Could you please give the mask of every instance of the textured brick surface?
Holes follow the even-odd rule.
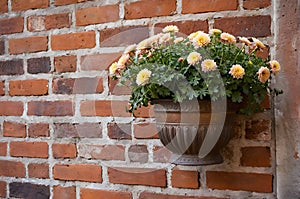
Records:
[[[28,165],[28,173],[29,177],[34,178],[49,178],[49,164],[44,164],[32,163]]]
[[[75,158],[77,153],[76,146],[74,143],[68,143],[66,144],[53,144],[52,147],[53,157],[56,158]]]
[[[9,94],[12,96],[20,96],[39,95],[46,95],[48,92],[48,80],[44,79],[29,79],[27,80],[13,80],[9,82]]]
[[[4,121],[3,126],[3,136],[10,137],[26,137],[26,125],[23,123],[7,121]]]
[[[18,33],[23,31],[24,23],[24,18],[22,17],[14,17],[16,18],[11,18],[5,19],[5,18],[0,20],[0,33],[1,35],[6,34]]]
[[[12,0],[11,2],[12,6],[12,10],[15,11],[23,11],[31,9],[45,8],[49,6],[49,0],[31,0],[30,3],[26,0]]]
[[[28,136],[31,137],[46,137],[50,135],[49,128],[49,124],[47,123],[33,123],[28,126]]]
[[[31,53],[35,52],[46,51],[48,48],[48,38],[45,36],[35,36],[31,37],[23,38],[10,39],[9,42],[9,52],[12,54]]]
[[[13,59],[15,60],[1,61],[0,62],[0,75],[20,75],[24,73],[23,65],[23,61],[19,59]]]
[[[20,198],[41,199],[46,199],[50,197],[50,188],[49,186],[34,184],[28,183],[12,182],[14,183],[10,183],[9,186],[10,197]]]
[[[54,186],[53,189],[53,199],[76,199],[76,187],[66,187],[58,186]]]
[[[101,138],[102,136],[102,129],[101,124],[97,123],[83,123],[77,124],[79,123],[74,124],[68,123],[58,123],[54,124],[54,136],[60,138],[80,137],[93,138]]]
[[[59,56],[54,58],[54,63],[55,71],[59,73],[68,72],[75,72],[76,70],[76,64],[77,60],[76,56],[68,55],[70,56]]]
[[[25,177],[25,168],[23,163],[21,162],[10,161],[4,160],[0,160],[0,176],[15,177]]]
[[[200,3],[196,0],[183,0],[182,3],[182,13],[200,13],[217,11],[232,10],[236,10],[238,6],[238,1],[236,0],[229,0],[225,1],[221,0],[207,0]]]
[[[40,158],[48,158],[48,144],[45,142],[11,142],[10,145],[10,152],[11,156],[16,157],[21,157]]]
[[[240,162],[241,160],[241,165],[243,166],[262,167],[270,167],[271,165],[271,155],[270,148],[268,147],[245,147],[241,149],[242,155]]]
[[[115,191],[103,190],[91,189],[87,189],[85,188],[80,190],[80,197],[83,199],[88,199],[101,198],[118,199],[130,199],[132,198],[132,194],[129,192]]]
[[[0,101],[0,115],[3,116],[21,116],[23,112],[24,108],[23,102],[19,101]]]
[[[173,169],[171,179],[172,187],[185,188],[190,188],[195,189],[199,188],[199,173],[196,171],[192,171],[176,169]]]
[[[51,68],[51,62],[49,57],[42,57],[38,58],[32,58],[27,60],[27,69],[29,73],[34,74],[42,73],[46,73],[50,72]]]
[[[74,110],[73,103],[70,101],[32,101],[28,103],[28,115],[47,116],[70,116],[74,114]]]

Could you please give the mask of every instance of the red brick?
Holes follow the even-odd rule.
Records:
[[[162,32],[162,30],[165,26],[170,25],[176,25],[179,29],[179,33],[183,33],[184,35],[184,36],[200,30],[206,32],[208,32],[208,21],[206,20],[199,20],[191,21],[193,20],[188,20],[186,21],[181,21],[169,22],[159,23],[155,24],[155,32],[158,33]]]
[[[140,139],[158,139],[158,132],[155,123],[140,123],[138,124],[134,124],[134,137]]]
[[[147,192],[146,191],[141,193],[139,199],[226,199],[224,198],[214,197],[208,196],[210,197],[200,196],[195,196],[179,195],[170,195],[162,194]]]
[[[139,1],[126,4],[125,5],[125,19],[130,19],[145,18],[163,16],[168,16],[173,14],[176,10],[176,0],[154,0],[150,1],[146,0],[141,0]]]
[[[148,162],[148,150],[146,145],[133,145],[129,147],[128,152],[128,156],[130,161],[133,162],[145,163]]]
[[[246,9],[253,9],[262,8],[269,7],[271,4],[271,0],[244,0],[243,3],[243,7]]]
[[[17,101],[0,101],[0,115],[3,116],[21,116],[23,113],[24,107],[23,102]]]
[[[100,31],[100,44],[101,46],[110,47],[127,46],[136,43],[138,43],[143,40],[149,37],[149,28],[146,26],[124,26],[126,27],[122,27],[114,28],[104,29]]]
[[[239,190],[250,191],[255,192],[270,193],[272,192],[273,182],[273,176],[270,174],[248,173],[234,172],[212,171],[207,171],[206,174],[206,180],[208,188],[224,190]]]
[[[109,90],[110,94],[115,95],[130,95],[132,90],[130,87],[121,85],[117,85],[119,84],[119,80],[115,80],[111,77],[110,76],[108,81],[109,85]]]
[[[45,26],[46,30],[52,29],[67,28],[71,26],[71,21],[70,14],[68,13],[61,13],[57,14],[47,15],[45,18]]]
[[[0,61],[0,75],[19,75],[24,74],[23,64],[23,60],[19,59],[13,59],[15,60]]]
[[[75,72],[76,70],[77,57],[74,55],[66,55],[68,56],[64,56],[54,57],[54,63],[55,71],[58,73],[71,72]]]
[[[77,0],[55,0],[54,5],[57,6],[65,5],[77,3],[79,1]]]
[[[74,115],[74,105],[72,101],[32,101],[28,102],[28,115],[45,116],[70,116]]]
[[[173,169],[171,179],[172,187],[183,188],[188,188],[195,189],[199,188],[199,174],[197,171],[181,170],[177,169]]]
[[[8,5],[7,0],[0,0],[0,12],[1,14],[9,12],[8,11]]]
[[[4,121],[3,126],[3,136],[10,137],[26,137],[26,125],[24,123],[20,123],[14,122]]]
[[[0,142],[0,156],[6,156],[7,154],[7,143],[5,142]]]
[[[32,58],[27,60],[27,67],[28,73],[34,74],[43,73],[49,73],[51,69],[51,64],[50,57],[40,57],[38,58]]]
[[[48,137],[50,135],[49,128],[49,124],[47,123],[31,123],[33,124],[29,124],[28,129],[28,136],[31,137]]]
[[[26,80],[13,80],[9,81],[9,94],[12,96],[21,96],[40,95],[47,95],[48,93],[48,80],[44,79],[28,79]]]
[[[48,144],[45,142],[11,142],[10,145],[10,155],[13,157],[21,157],[40,158],[48,158]]]
[[[5,82],[4,81],[0,81],[0,96],[6,95],[5,94]]]
[[[156,162],[164,163],[168,163],[171,155],[171,152],[165,147],[158,146],[154,146],[153,149],[153,161]]]
[[[76,199],[76,187],[72,186],[73,187],[70,187],[54,186],[53,189],[53,199]]]
[[[82,188],[80,191],[80,198],[83,199],[93,199],[98,198],[120,199],[132,199],[132,195],[131,192],[116,191],[106,190],[100,190],[92,189]]]
[[[259,140],[263,141],[267,141],[271,140],[271,121],[269,120],[248,120],[247,122],[246,120],[246,125],[245,129],[246,135],[245,134],[246,139]]]
[[[109,182],[118,184],[137,185],[144,185],[160,187],[166,187],[166,180],[167,182],[166,175],[166,171],[162,169],[139,168],[108,168],[108,172]]]
[[[28,165],[28,176],[31,178],[49,178],[49,164],[44,164],[32,163]]]
[[[97,100],[95,101],[85,101],[81,102],[80,109],[81,115],[84,116],[105,116],[124,117],[128,116],[127,117],[131,115],[130,113],[126,112],[126,107],[128,107],[128,102],[126,101],[121,101],[117,100],[113,101],[109,100]]]
[[[0,176],[15,177],[25,177],[25,168],[23,163],[21,162],[10,161],[4,160],[0,160]]]
[[[31,32],[41,31],[45,30],[45,17],[43,16],[29,16],[27,19],[27,29]]]
[[[5,181],[0,181],[0,197],[6,198],[6,189],[7,191],[6,187],[7,185]]]
[[[183,14],[192,13],[196,13],[213,12],[220,11],[233,10],[237,10],[238,6],[238,1],[236,0],[229,0],[225,1],[221,0],[207,0],[200,3],[196,0],[183,0],[182,3],[182,12]]]
[[[9,51],[11,54],[15,54],[30,53],[35,52],[46,51],[48,48],[48,40],[47,36],[34,36],[32,37],[22,38],[10,39],[9,42]]]
[[[131,124],[129,123],[124,123],[126,124],[120,123],[108,123],[107,128],[109,138],[114,139],[119,139],[117,140],[126,139],[131,139]]]
[[[67,34],[53,35],[51,39],[51,44],[52,50],[72,50],[86,48],[92,48],[96,46],[95,33],[94,31],[91,31],[87,32],[83,32],[71,33]]]
[[[76,138],[80,137],[87,138],[102,138],[102,128],[100,123],[79,123],[81,124],[75,123],[55,123],[54,126],[54,136],[58,138],[68,138],[72,137]]]
[[[95,7],[85,8],[76,10],[76,25],[79,26],[84,26],[92,24],[99,24],[104,23],[117,21],[119,18],[119,6],[117,5],[106,5],[108,6]]]
[[[25,11],[30,9],[47,8],[49,5],[49,0],[31,0],[29,3],[28,0],[12,0],[11,2],[12,6],[12,10],[15,11]]]
[[[73,143],[69,143],[67,144],[54,144],[52,145],[53,157],[56,158],[75,158],[77,154],[76,145]]]
[[[271,165],[271,155],[270,148],[268,147],[243,147],[242,149],[241,147],[242,156],[240,162],[241,160],[241,166],[261,167],[270,167]]]
[[[235,17],[223,18],[215,19],[214,26],[216,28],[220,29],[224,31],[238,36],[253,37],[259,37],[270,36],[271,34],[271,17],[267,15],[265,16],[253,16],[239,17]]]
[[[107,70],[112,63],[118,60],[122,53],[123,52],[119,52],[117,53],[105,53],[88,55],[82,56],[80,60],[81,64],[81,70],[87,71],[94,70],[98,70],[96,71],[103,70]]]
[[[146,118],[150,118],[154,117],[153,105],[149,105],[146,107],[147,106],[142,106],[138,108],[135,110],[134,111],[134,115],[135,117]]]
[[[56,164],[53,168],[53,173],[54,179],[62,180],[75,181],[97,182],[101,183],[102,181],[102,170],[101,166],[97,165],[87,164],[65,164],[67,165]]]
[[[58,94],[87,94],[102,93],[104,89],[103,84],[103,79],[100,77],[95,77],[91,78],[85,77],[83,78],[57,78],[53,80],[53,93]]]
[[[86,144],[80,144],[78,147],[78,156],[87,159],[92,159],[111,160],[116,160],[125,161],[125,147],[121,145],[106,145]]]
[[[24,26],[24,18],[22,17],[16,17],[12,18],[6,18],[0,19],[0,35],[7,34],[18,33],[23,32]]]

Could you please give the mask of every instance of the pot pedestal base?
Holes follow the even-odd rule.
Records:
[[[170,158],[170,162],[178,165],[195,166],[207,165],[218,164],[223,163],[223,159],[221,155],[217,153],[215,154],[209,154],[201,159],[199,156],[193,155],[186,155],[184,154],[180,155],[176,154],[172,154]]]

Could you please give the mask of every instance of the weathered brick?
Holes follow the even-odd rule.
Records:
[[[7,154],[7,143],[5,142],[0,142],[0,156],[6,156]]]
[[[269,7],[271,4],[271,0],[243,0],[243,7],[246,9],[253,9],[262,8]]]
[[[8,12],[8,4],[7,0],[0,0],[0,13],[2,14]]]
[[[67,34],[53,35],[51,39],[51,44],[52,50],[72,50],[86,48],[91,48],[95,47],[96,43],[95,37],[95,33],[94,31],[91,31],[87,32],[83,32],[71,33]]]
[[[148,162],[148,150],[146,145],[133,145],[129,147],[128,152],[128,156],[131,162],[137,162],[144,163]]]
[[[102,93],[104,89],[103,84],[103,79],[100,77],[95,77],[91,78],[85,77],[83,78],[57,78],[53,80],[53,93],[58,94],[87,94]]]
[[[7,191],[6,187],[7,185],[5,181],[0,181],[0,197],[6,198],[6,191]]]
[[[56,158],[75,158],[77,154],[76,145],[77,144],[72,143],[62,144],[54,143],[52,146],[53,157]]]
[[[25,167],[23,163],[22,162],[18,162],[5,160],[0,160],[0,176],[15,177],[25,177]]]
[[[212,171],[207,171],[206,174],[206,181],[208,188],[224,190],[240,190],[256,192],[269,193],[271,193],[273,189],[273,176],[270,174],[248,173],[234,172]]]
[[[200,30],[206,32],[208,32],[208,21],[206,20],[194,20],[196,21],[190,20],[186,20],[188,21],[183,21],[167,22],[159,23],[155,24],[155,32],[157,33],[161,32],[164,27],[168,25],[176,25],[179,29],[179,33],[181,33],[185,35],[188,35],[192,33]]]
[[[49,164],[44,164],[32,163],[28,165],[28,176],[31,178],[49,178]]]
[[[109,123],[107,126],[108,136],[112,139],[131,139],[131,124],[127,123],[128,124],[116,123]]]
[[[3,126],[3,136],[10,137],[26,137],[26,125],[24,123],[12,122],[8,121],[4,121]]]
[[[0,35],[8,34],[17,33],[23,32],[24,26],[24,18],[22,17],[16,17],[12,18],[6,18],[0,19]]]
[[[171,179],[172,187],[182,188],[186,188],[195,189],[199,188],[199,173],[196,171],[187,170],[173,169]]]
[[[33,37],[19,38],[9,39],[9,52],[12,54],[32,53],[35,52],[46,51],[48,48],[48,40],[47,36],[31,36]]]
[[[153,161],[156,162],[164,163],[168,163],[171,155],[171,152],[165,147],[158,146],[154,146],[153,149]]]
[[[47,8],[49,5],[49,0],[31,0],[29,4],[28,0],[11,0],[12,10],[15,11],[25,11],[30,9]]]
[[[112,28],[104,29],[100,31],[100,45],[104,47],[127,46],[136,43],[138,43],[148,37],[149,37],[149,28],[146,26],[126,26],[124,27]]]
[[[165,194],[153,193],[145,191],[141,193],[139,199],[170,199],[226,199],[224,198],[215,197],[209,196],[208,197],[202,196],[195,196],[179,195],[169,195]]]
[[[48,137],[50,135],[49,128],[49,124],[47,123],[33,123],[28,125],[28,136],[31,137]]]
[[[45,29],[47,30],[52,29],[67,28],[71,26],[71,21],[70,14],[68,13],[61,13],[57,14],[47,15],[45,18]]]
[[[200,3],[196,0],[183,0],[182,3],[182,12],[183,14],[192,13],[196,13],[213,12],[220,11],[233,10],[237,10],[238,6],[238,1],[236,0],[229,0],[225,1],[221,0],[207,0]]]
[[[214,27],[235,35],[249,37],[259,37],[270,36],[271,34],[271,17],[267,15],[265,16],[253,16],[239,17],[235,17],[223,18],[215,19],[214,26]]]
[[[84,8],[76,10],[75,15],[76,13],[76,25],[79,26],[84,26],[92,24],[99,24],[104,23],[117,21],[119,18],[119,6],[117,5],[108,5],[104,6],[96,7]]]
[[[108,81],[109,85],[109,90],[110,94],[115,95],[130,95],[132,90],[131,88],[126,86],[121,85],[117,85],[119,84],[119,80],[115,79],[115,80],[111,77],[110,76]]]
[[[132,195],[131,192],[118,191],[104,190],[82,188],[80,191],[80,198],[83,199],[90,199],[101,198],[118,199],[132,199]]]
[[[4,40],[0,40],[0,55],[6,54],[5,53],[5,44]]]
[[[27,60],[28,68],[27,67],[28,73],[34,74],[43,73],[49,73],[51,69],[51,65],[50,58],[48,57],[42,57],[38,58],[32,58]]]
[[[67,165],[55,164],[53,168],[53,173],[54,179],[62,180],[77,181],[96,182],[102,183],[102,170],[101,166],[97,165],[87,164],[65,164]]]
[[[86,159],[92,159],[111,160],[116,160],[125,161],[125,147],[121,145],[105,145],[87,144],[79,144],[78,149],[78,157],[82,157]]]
[[[72,186],[73,187],[70,187],[54,186],[53,189],[53,199],[76,199],[76,187]]]
[[[100,100],[92,101],[94,100],[91,100],[87,101],[82,101],[80,107],[80,111],[82,116],[105,116],[124,117],[132,115],[130,113],[126,112],[126,107],[128,107],[128,102],[126,101],[112,100]]]
[[[33,184],[29,183],[14,182],[9,184],[9,196],[12,197],[16,198],[37,199],[46,199],[50,198],[50,188],[49,186]]]
[[[134,2],[125,4],[125,14],[124,18],[127,19],[147,18],[149,17],[168,16],[173,14],[176,10],[176,0],[155,0],[149,1],[145,0],[141,0],[141,1]]]
[[[163,169],[138,168],[120,168],[114,167],[116,168],[108,168],[108,172],[109,182],[114,183],[120,184],[135,185],[144,185],[160,187],[166,187],[166,180],[167,182],[166,175],[166,171]]]
[[[45,17],[43,16],[29,16],[27,19],[27,29],[31,32],[41,31],[45,30]]]
[[[54,63],[55,71],[58,73],[71,72],[75,72],[76,70],[77,57],[74,55],[66,55],[68,56],[64,56],[54,57]]]
[[[57,6],[65,5],[77,3],[79,1],[77,0],[55,0],[54,5]]]
[[[45,116],[70,116],[74,115],[74,105],[72,101],[63,100],[61,101],[32,101],[28,102],[28,115]]]
[[[3,116],[21,116],[23,113],[24,107],[23,102],[17,101],[0,101],[0,115]]]
[[[260,147],[256,146],[258,147],[245,147],[241,148],[242,156],[240,162],[241,160],[241,166],[261,167],[270,167],[271,165],[271,155],[270,148],[268,147]]]
[[[103,70],[107,70],[112,63],[118,60],[122,53],[123,52],[120,52],[116,53],[104,53],[88,55],[82,56],[80,60],[81,70],[87,71],[92,70],[98,70],[96,71]]]
[[[144,106],[140,107],[135,110],[134,111],[134,115],[135,117],[144,118],[150,118],[154,117],[154,114],[153,105],[147,105],[149,106]]]
[[[137,123],[139,124],[134,124],[134,137],[140,139],[158,139],[158,132],[155,123]]]
[[[271,121],[269,120],[248,120],[247,122],[246,120],[246,125],[245,129],[246,135],[245,134],[246,139],[251,139],[256,140],[267,141],[271,140]]]
[[[13,157],[21,157],[40,158],[48,158],[48,144],[45,142],[23,142],[15,141],[10,143],[10,155]]]
[[[23,61],[24,60],[17,59],[13,59],[15,60],[0,61],[0,75],[19,75],[24,74]]]
[[[5,82],[4,81],[0,81],[0,96],[6,95],[5,94]]]
[[[95,138],[101,138],[102,136],[102,128],[100,123],[83,123],[77,124],[79,123],[74,124],[68,123],[55,123],[54,126],[54,136],[58,138],[78,137]]]
[[[14,96],[21,96],[40,95],[44,95],[48,94],[48,80],[44,79],[28,79],[26,80],[13,80],[9,81],[9,95]]]

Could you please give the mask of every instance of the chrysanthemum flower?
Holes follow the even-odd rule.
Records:
[[[114,75],[116,73],[118,66],[117,62],[114,62],[114,64],[113,62],[109,68],[109,71],[110,75]]]
[[[128,60],[129,60],[130,56],[129,54],[123,54],[120,58],[117,63],[117,67],[120,69],[126,68],[125,67],[125,65]]]
[[[200,53],[196,52],[192,52],[188,55],[187,60],[187,61],[190,65],[194,65],[198,63],[200,62],[198,61],[200,61],[202,57],[201,57]]]
[[[238,37],[239,41],[249,46],[253,45],[252,44],[248,38],[244,37]]]
[[[147,69],[144,69],[140,71],[137,75],[136,81],[137,85],[143,85],[147,84],[150,78],[152,72],[151,71]]]
[[[169,25],[167,26],[164,28],[163,28],[162,32],[166,33],[169,32],[178,32],[179,30],[177,26],[173,25]]]
[[[179,37],[175,39],[174,42],[174,43],[178,43],[183,41],[185,39],[183,37]]]
[[[124,54],[128,54],[133,51],[136,50],[137,45],[135,44],[133,44],[129,46],[125,49]]]
[[[230,74],[235,78],[238,79],[243,78],[244,74],[245,76],[245,71],[243,67],[241,65],[237,64],[235,65],[233,65],[230,70],[229,73]]]
[[[206,45],[210,43],[210,36],[207,34],[203,32],[199,32],[193,40],[193,43],[196,48],[199,47],[205,46]]]
[[[236,38],[232,35],[228,33],[221,33],[220,38],[224,41],[228,42],[229,43],[236,43]]]
[[[189,40],[191,41],[197,36],[199,32],[200,32],[202,31],[199,31],[191,33],[188,37]]]
[[[274,60],[273,60],[269,62],[270,66],[272,69],[271,68],[272,71],[275,75],[280,71],[281,67],[278,61]]]
[[[210,59],[207,59],[203,61],[201,65],[202,71],[205,72],[212,71],[216,70],[217,66],[216,62],[214,60]]]
[[[253,37],[252,38],[253,42],[255,43],[257,47],[262,49],[266,47],[261,41]]]
[[[260,82],[264,83],[268,80],[270,76],[270,72],[268,68],[266,67],[261,67],[257,73],[258,74],[258,78]]]
[[[209,32],[209,34],[213,35],[214,34],[220,34],[223,32],[219,29],[211,29]]]

